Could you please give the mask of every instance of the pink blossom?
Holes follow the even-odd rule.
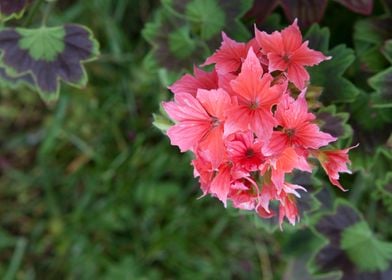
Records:
[[[226,142],[228,158],[233,162],[238,169],[248,172],[257,171],[262,164],[264,163],[265,159],[264,155],[262,153],[262,149],[263,143],[259,139],[255,138],[253,133],[250,131],[245,132],[240,132],[235,134]]]
[[[321,165],[327,174],[331,183],[336,186],[340,188],[341,190],[346,191],[339,182],[339,173],[347,173],[351,174],[351,172],[347,165],[350,161],[348,155],[349,150],[356,148],[359,144],[342,150],[318,150],[312,151],[312,154],[316,156],[319,161],[320,161]]]
[[[225,108],[230,106],[231,100],[228,94],[223,89],[213,90],[207,90],[199,89],[196,98],[187,93],[176,93],[174,102],[163,103],[163,107],[171,118],[177,122],[175,125],[170,128],[167,132],[172,144],[178,146],[182,152],[190,150],[192,151],[199,145],[205,149],[207,154],[215,166],[219,165],[223,158],[225,153],[222,135],[223,135],[223,125],[226,116],[225,112]]]
[[[295,147],[298,151],[310,149],[317,149],[327,145],[337,139],[329,134],[321,131],[318,126],[314,123],[315,115],[308,112],[308,106],[305,98],[302,94],[295,100],[286,93],[278,105],[275,114],[275,118],[277,122],[278,129],[273,132],[271,140],[266,151],[268,153],[278,153],[287,147]]]
[[[281,31],[270,34],[256,30],[256,38],[246,43],[236,42],[222,33],[223,41],[221,46],[203,65],[215,64],[210,72],[194,67],[194,75],[187,74],[168,88],[174,93],[174,101],[163,102],[163,107],[175,124],[166,131],[171,143],[179,147],[181,152],[190,152],[193,156],[192,164],[194,171],[194,176],[198,178],[203,196],[209,195],[218,198],[226,208],[228,201],[235,208],[256,212],[261,219],[277,216],[281,227],[285,218],[293,225],[300,219],[296,202],[300,197],[300,191],[306,191],[303,187],[290,183],[288,179],[295,169],[312,173],[311,156],[318,158],[332,183],[342,189],[339,179],[339,173],[350,173],[348,166],[348,152],[352,147],[341,150],[330,148],[319,150],[338,139],[322,131],[317,124],[316,115],[310,112],[305,98],[309,76],[305,68],[319,63],[330,58],[317,51],[309,49],[306,42],[302,42],[302,36],[295,20],[292,25]],[[269,208],[272,200],[278,203],[278,214]],[[302,92],[297,96],[292,86],[288,87],[290,81]]]
[[[248,43],[239,43],[231,39],[222,31],[222,38],[223,40],[220,48],[201,65],[204,66],[212,64],[216,64],[216,69],[219,73],[224,74],[233,72],[237,72],[241,67],[243,61],[247,55],[248,51],[256,42],[252,40]]]
[[[265,140],[269,139],[272,133],[272,129],[276,123],[271,110],[273,105],[278,103],[285,89],[285,85],[278,84],[272,86],[273,77],[266,72],[263,76],[263,71],[259,61],[252,49],[250,49],[241,69],[241,72],[236,79],[231,82],[231,85],[238,98],[238,103],[228,110],[228,118],[225,124],[225,135],[238,131],[244,131],[249,129],[255,132],[257,136]]]
[[[180,93],[189,93],[196,97],[197,89],[207,89],[205,90],[215,89],[219,88],[218,83],[218,76],[215,70],[208,72],[202,70],[194,66],[194,76],[190,75],[191,74],[186,74],[172,85],[168,88],[175,94]]]
[[[308,47],[308,41],[302,42],[303,41],[301,33],[297,24],[297,20],[295,20],[292,25],[284,29],[280,32],[276,31],[271,34],[267,34],[266,32],[262,32],[255,28],[255,33],[256,39],[261,48],[261,52],[267,55],[269,62],[269,73],[278,70],[287,72],[288,79],[297,87],[300,89],[304,88],[309,80],[309,75],[304,66],[311,66],[316,65],[323,61],[331,58],[326,56],[320,52],[313,50]]]

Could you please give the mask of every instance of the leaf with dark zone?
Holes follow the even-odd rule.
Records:
[[[310,48],[311,47],[333,57],[331,60],[325,61],[318,65],[309,69],[309,71],[311,78],[311,84],[314,86],[320,86],[324,88],[320,99],[328,105],[337,102],[342,102],[342,103],[354,101],[359,92],[355,85],[345,78],[343,76],[347,68],[354,62],[355,58],[353,51],[343,45],[339,45],[329,51],[328,50],[330,34],[328,28],[321,28],[315,23],[308,31],[305,35],[304,38],[309,41]]]
[[[369,15],[372,13],[373,7],[373,0],[334,0],[337,2],[348,8],[354,12],[365,15]]]
[[[377,189],[376,191],[372,193],[372,197],[376,200],[382,201],[383,205],[387,211],[391,214],[392,214],[392,172],[390,171],[386,174],[385,178],[377,180],[376,183]]]
[[[281,0],[281,4],[286,16],[291,23],[295,18],[299,18],[298,19],[299,26],[303,28],[307,27],[316,22],[319,22],[323,17],[327,4],[327,0]]]
[[[33,77],[28,73],[18,77],[14,77],[7,74],[6,70],[4,67],[0,67],[0,82],[3,86],[7,86],[11,88],[13,88],[17,87],[22,84],[25,85],[30,86],[28,87],[33,88],[35,87],[35,83]]]
[[[316,50],[323,52],[327,52],[329,47],[329,43],[330,35],[329,29],[325,27],[321,28],[318,24],[313,24],[309,29],[308,31],[304,37],[304,39],[309,41],[309,47]]]
[[[374,106],[381,107],[387,107],[392,108],[392,67],[390,67],[385,70],[376,74],[368,80],[369,84],[372,88],[376,90],[376,93],[374,93],[373,102]]]
[[[359,213],[351,206],[346,202],[337,202],[336,212],[321,217],[315,226],[316,232],[328,239],[328,244],[319,250],[314,257],[311,264],[316,273],[329,273],[332,271],[342,271],[343,275],[341,280],[378,279],[389,279],[392,275],[392,268],[390,260],[392,253],[392,244],[377,239]]]
[[[23,13],[25,9],[29,4],[33,2],[33,0],[0,0],[0,19],[4,21],[15,17],[20,17]]]
[[[48,102],[58,100],[60,85],[59,81],[62,80],[68,84],[78,87],[82,87],[86,85],[88,78],[83,63],[95,59],[99,53],[98,46],[98,42],[94,39],[91,31],[87,28],[83,26],[74,24],[67,24],[63,26],[51,27],[41,27],[37,29],[13,28],[6,28],[0,31],[0,49],[2,52],[2,62],[6,69],[8,75],[18,77],[29,73],[33,77],[37,89],[44,100]]]
[[[251,6],[251,1],[248,0],[244,1],[237,0],[233,1],[217,0],[210,1],[200,0],[189,0],[185,1],[175,0],[172,1],[162,1],[163,7],[156,13],[154,19],[146,24],[142,32],[145,39],[153,46],[152,55],[159,65],[173,71],[184,71],[194,64],[201,64],[209,53],[208,49],[214,49],[218,48],[221,42],[221,33],[222,29],[230,36],[238,40],[247,40],[250,34],[239,20],[243,15]],[[206,43],[209,48],[202,48],[202,46]]]
[[[392,64],[392,39],[388,39],[390,40],[385,41],[384,45],[382,46],[381,51],[387,60]]]
[[[332,56],[331,60],[322,62],[320,65],[310,68],[309,71],[311,78],[311,84],[324,87],[324,90],[321,96],[321,101],[327,105],[338,102],[339,103],[345,103],[354,101],[359,92],[355,85],[345,78],[343,76],[348,67],[354,62],[355,58],[353,51],[343,45],[339,45],[327,52],[327,55]]]
[[[389,65],[388,58],[383,51],[388,50],[385,47],[386,41],[392,37],[392,18],[388,17],[380,17],[376,18],[369,18],[356,22],[354,29],[354,43],[357,56],[360,62],[360,68],[365,72],[375,73],[381,71]]]
[[[342,139],[346,138],[352,135],[352,131],[351,127],[347,123],[349,117],[349,113],[336,113],[336,106],[332,105],[331,106],[325,107],[319,110],[316,114],[321,130],[328,133],[337,138]]]
[[[263,23],[265,20],[277,6],[280,2],[277,0],[255,0],[251,9],[246,13],[245,18],[254,18],[256,23],[259,24]]]

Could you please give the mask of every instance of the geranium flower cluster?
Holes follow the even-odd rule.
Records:
[[[279,221],[281,226],[285,216],[292,225],[299,219],[296,198],[300,197],[299,191],[306,191],[304,187],[286,182],[285,177],[296,169],[307,172],[312,172],[312,166],[308,161],[309,156],[318,158],[333,185],[343,189],[339,182],[339,172],[350,172],[347,166],[349,149],[339,150],[320,150],[337,139],[329,134],[321,131],[315,121],[315,115],[309,111],[306,99],[306,88],[309,81],[309,75],[305,67],[316,65],[331,58],[308,47],[308,41],[304,42],[296,21],[292,25],[279,32],[268,34],[255,29],[255,38],[246,43],[236,42],[222,33],[223,40],[221,46],[202,66],[214,64],[214,68],[210,73],[194,67],[194,75],[187,74],[168,88],[174,93],[174,101],[164,102],[163,106],[169,117],[176,123],[166,131],[172,145],[178,146],[182,152],[191,151],[194,155],[193,164],[195,177],[199,177],[199,181],[204,195],[209,194],[218,198],[226,206],[229,200],[235,208],[256,211],[262,218],[270,218],[276,214],[270,207],[270,202],[275,199],[279,204]]]

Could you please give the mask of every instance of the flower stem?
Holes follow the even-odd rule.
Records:
[[[52,9],[55,4],[55,2],[58,0],[45,0],[48,2],[44,13],[42,19],[41,26],[46,26],[47,21],[51,11],[52,11]]]
[[[29,25],[39,9],[42,4],[45,0],[38,0],[36,1],[35,1],[33,6],[31,8],[27,16],[22,25],[25,27]]]

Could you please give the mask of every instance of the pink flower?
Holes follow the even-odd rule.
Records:
[[[228,94],[223,89],[213,90],[207,90],[199,89],[196,98],[188,93],[179,93],[175,95],[175,101],[163,103],[163,106],[170,118],[178,122],[167,131],[172,144],[178,146],[182,152],[190,150],[193,152],[198,145],[205,150],[207,155],[214,166],[219,165],[225,155],[225,151],[223,141],[223,124],[226,118],[225,109],[231,106],[231,100]]]
[[[302,187],[294,184],[285,183],[281,191],[278,191],[272,183],[267,180],[262,187],[260,198],[259,210],[262,209],[261,213],[269,213],[271,212],[269,208],[270,201],[275,200],[279,201],[279,223],[281,228],[285,216],[286,216],[290,223],[294,225],[299,218],[295,200],[295,196],[299,198],[301,197],[297,191],[297,189],[305,191],[307,190]]]
[[[352,174],[347,165],[350,161],[348,155],[349,150],[356,148],[359,144],[342,150],[316,150],[311,152],[320,161],[321,165],[327,174],[331,183],[336,186],[340,188],[341,190],[346,191],[339,182],[339,173],[347,173]]]
[[[309,49],[308,45],[308,41],[302,42],[302,36],[297,24],[297,20],[295,20],[292,25],[284,29],[280,32],[275,31],[271,34],[267,34],[266,32],[262,32],[255,28],[255,33],[256,39],[261,48],[261,52],[267,55],[269,62],[269,73],[278,70],[287,72],[288,79],[298,88],[302,89],[306,86],[306,82],[309,81],[309,75],[304,66],[311,66],[316,65],[323,61],[332,58],[324,56],[321,52]]]
[[[260,166],[265,162],[265,158],[261,151],[263,144],[259,139],[255,139],[254,134],[250,131],[245,132],[240,132],[232,135],[231,139],[226,142],[228,158],[233,162],[236,168],[247,173],[258,170]]]
[[[210,186],[209,192],[214,195],[220,200],[221,200],[225,207],[226,207],[227,197],[230,191],[230,187],[233,180],[233,178],[231,174],[231,170],[232,166],[230,163],[226,162],[219,166],[218,170],[215,177],[214,178],[211,183]]]
[[[343,189],[338,180],[341,172],[351,173],[347,166],[349,162],[348,152],[352,147],[342,150],[318,150],[336,140],[336,138],[320,130],[313,113],[309,112],[305,94],[309,75],[305,68],[330,58],[319,52],[309,49],[307,42],[302,43],[302,36],[295,20],[292,25],[281,31],[270,34],[256,30],[256,38],[246,43],[239,43],[222,34],[223,39],[220,49],[207,59],[203,65],[215,64],[210,73],[194,67],[194,75],[186,74],[169,88],[174,94],[174,101],[163,103],[163,107],[175,124],[166,131],[172,145],[178,146],[182,152],[190,151],[194,157],[192,161],[194,176],[198,178],[203,196],[208,194],[219,199],[226,206],[228,201],[236,208],[255,212],[262,218],[271,218],[277,214],[270,208],[271,201],[277,202],[280,228],[285,218],[293,225],[300,219],[296,202],[300,197],[299,190],[307,191],[302,187],[286,181],[295,169],[312,173],[312,165],[307,161],[310,156],[317,157],[333,184]],[[297,96],[295,87],[288,83],[290,82],[303,91]]]
[[[197,89],[207,89],[205,90],[215,89],[219,88],[218,83],[218,76],[215,69],[210,72],[206,72],[194,66],[194,76],[190,75],[191,74],[186,74],[172,85],[168,88],[175,94],[180,93],[189,93],[196,97]]]
[[[207,60],[200,66],[204,66],[212,64],[216,64],[216,69],[219,73],[224,74],[233,72],[237,72],[241,67],[243,61],[247,55],[248,51],[255,43],[253,40],[248,43],[239,43],[231,39],[222,31],[222,38],[223,40],[220,48],[211,56],[207,58]]]
[[[249,129],[255,132],[256,135],[264,141],[268,140],[272,133],[272,129],[276,123],[271,110],[272,106],[278,103],[285,89],[286,84],[279,84],[272,86],[273,77],[266,72],[263,76],[263,71],[259,61],[252,49],[250,49],[246,58],[242,66],[241,72],[236,79],[231,82],[231,85],[238,98],[238,104],[233,106],[228,112],[228,118],[225,124],[225,135],[238,131],[245,131]]]
[[[275,186],[279,192],[284,186],[285,174],[290,173],[295,169],[308,172],[311,172],[312,170],[305,157],[298,155],[292,147],[286,147],[280,155],[270,158],[271,165],[270,163],[271,169],[271,179]]]
[[[268,154],[278,153],[287,147],[295,147],[298,152],[309,149],[317,149],[330,143],[338,139],[327,133],[321,132],[318,126],[313,122],[315,118],[314,114],[308,112],[308,108],[306,100],[302,94],[295,100],[286,93],[278,105],[275,114],[275,118],[277,121],[278,129],[273,132],[270,142],[265,152]]]

